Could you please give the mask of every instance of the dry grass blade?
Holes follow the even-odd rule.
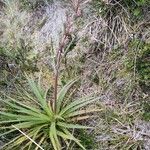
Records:
[[[71,118],[71,121],[76,122],[76,121],[80,121],[88,119],[91,119],[96,117],[98,116],[92,115],[85,115],[87,116],[83,116]]]

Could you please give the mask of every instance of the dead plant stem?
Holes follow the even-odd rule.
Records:
[[[61,62],[61,58],[63,51],[65,47],[68,43],[68,41],[69,37],[73,31],[71,31],[73,24],[70,18],[69,17],[68,15],[67,18],[67,22],[65,26],[64,24],[64,34],[58,48],[56,56],[56,60],[55,64],[56,64],[55,70],[54,85],[54,100],[52,104],[53,111],[56,113],[57,104],[57,100],[58,86],[59,71]],[[72,1],[73,7],[74,5],[75,15],[75,19],[77,19],[80,15],[81,17],[81,13],[79,7],[80,7],[80,3],[79,0],[76,0],[74,4]]]

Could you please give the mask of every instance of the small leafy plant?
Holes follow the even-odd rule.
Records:
[[[65,97],[68,91],[71,87],[77,80],[77,79],[72,80],[67,84],[58,92],[57,99],[56,112],[51,106],[52,101],[48,101],[47,98],[48,90],[44,91],[41,87],[34,82],[34,80],[27,77],[32,92],[30,93],[26,91],[23,92],[20,100],[16,98],[8,97],[4,100],[0,99],[5,105],[4,109],[0,111],[1,116],[2,116],[1,120],[0,125],[1,130],[5,130],[1,137],[5,135],[15,133],[17,136],[4,145],[3,148],[11,149],[12,148],[20,148],[18,147],[32,149],[32,146],[36,145],[36,149],[39,148],[44,149],[39,145],[50,140],[52,145],[55,150],[60,150],[62,144],[66,143],[68,145],[68,140],[72,140],[77,144],[83,149],[85,149],[79,141],[80,140],[76,139],[70,131],[70,129],[87,129],[91,127],[81,125],[74,123],[77,121],[86,119],[91,116],[86,114],[97,111],[93,109],[84,111],[82,108],[87,105],[95,101],[98,98],[90,97],[86,97],[75,100],[69,102]],[[20,134],[19,134],[15,132],[20,131]]]
[[[34,149],[36,150],[45,148],[45,145],[48,145],[48,149],[61,150],[63,146],[67,145],[67,149],[70,145],[70,141],[74,141],[78,146],[85,150],[85,148],[75,136],[73,135],[74,129],[87,129],[92,128],[76,123],[80,121],[87,119],[91,117],[89,114],[99,110],[93,109],[84,109],[86,105],[90,104],[99,99],[92,96],[89,96],[73,100],[72,100],[70,95],[66,97],[70,88],[78,81],[78,79],[74,79],[70,81],[60,90],[58,90],[58,82],[62,58],[65,46],[68,44],[68,40],[72,32],[72,22],[68,16],[67,25],[66,23],[64,34],[60,42],[59,48],[57,50],[55,59],[54,75],[54,94],[52,98],[49,98],[49,90],[44,90],[39,82],[39,85],[26,75],[31,91],[25,90],[20,91],[20,88],[18,89],[19,95],[14,98],[12,97],[6,96],[6,99],[0,97],[0,100],[3,104],[3,108],[0,112],[1,117],[0,120],[0,133],[2,133],[0,136],[1,137],[14,134],[15,138],[9,140],[6,144],[1,147],[3,149],[27,149],[29,150]],[[79,1],[75,1],[77,2],[72,2],[74,7],[75,13],[75,19],[81,15],[81,11],[79,7]]]

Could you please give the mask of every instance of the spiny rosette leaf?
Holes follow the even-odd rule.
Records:
[[[68,102],[66,105],[63,105],[66,99],[66,96],[69,90],[79,79],[75,79],[69,82],[61,89],[57,96],[58,100],[56,104],[56,112],[52,109],[52,105],[48,102],[46,94],[49,92],[43,90],[41,86],[37,85],[34,80],[30,78],[26,75],[29,86],[31,90],[30,92],[26,90],[22,92],[20,97],[22,100],[18,99],[18,97],[14,98],[10,97],[6,95],[6,99],[0,99],[4,106],[0,113],[1,116],[0,129],[1,136],[5,136],[14,134],[15,138],[10,138],[9,142],[2,146],[2,149],[20,148],[20,147],[24,149],[28,148],[29,149],[34,149],[32,148],[39,149],[37,148],[43,149],[41,144],[50,140],[51,144],[54,150],[60,150],[62,146],[62,140],[66,141],[71,140],[77,144],[83,149],[85,149],[81,144],[78,139],[75,138],[70,131],[73,129],[88,129],[91,127],[84,126],[73,122],[79,118],[79,117],[84,119],[90,118],[90,115],[86,114],[97,111],[96,109],[83,111],[83,107],[99,99],[91,96],[84,97],[79,99]]]

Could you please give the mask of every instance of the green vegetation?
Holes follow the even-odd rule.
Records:
[[[113,15],[118,13],[121,9],[126,9],[128,12],[129,14],[130,12],[133,17],[137,17],[141,18],[144,14],[143,10],[145,6],[149,5],[150,4],[149,0],[121,0],[120,2],[116,1],[113,1],[113,0],[109,2],[108,0],[108,2],[104,0],[105,1],[101,1],[95,0],[93,2],[94,7],[97,9],[97,12],[102,13],[104,15],[110,15],[110,11],[111,12],[115,13]]]
[[[66,0],[3,0],[0,4],[0,103],[0,149],[5,150],[31,149],[54,150],[74,150],[78,149],[91,150],[103,150],[107,149],[118,150],[149,150],[150,114],[150,33],[149,13],[150,0],[102,0],[82,1],[74,0],[70,1]]]
[[[1,37],[1,40],[0,44],[1,46],[0,53],[2,53],[14,62],[19,65],[21,69],[28,70],[36,70],[36,61],[38,56],[37,56],[36,52],[32,51],[33,49],[31,38],[32,35],[27,32],[24,32],[25,28],[29,21],[28,19],[28,15],[27,11],[23,11],[19,9],[19,3],[16,1],[5,1],[5,3],[6,7],[4,8],[3,13],[0,20],[1,22],[0,27],[1,25],[1,30],[3,33]]]
[[[143,44],[142,48],[143,52],[142,51],[141,56],[138,57],[136,67],[137,65],[137,71],[139,75],[140,82],[144,84],[148,87],[150,87],[150,64],[149,60],[150,56],[150,44]]]
[[[127,58],[125,64],[128,72],[129,71],[133,72],[135,71],[137,75],[137,80],[141,86],[143,88],[148,89],[150,85],[149,80],[150,82],[150,69],[149,71],[150,65],[149,61],[150,49],[150,44],[147,44],[138,40],[134,40],[136,41],[131,42],[130,49],[131,47],[131,54],[130,52],[127,56]],[[133,57],[134,53],[135,55],[134,60]],[[145,86],[142,86],[143,85]]]
[[[20,1],[22,8],[29,10],[33,10],[36,9],[41,6],[44,5],[48,4],[48,2],[52,2],[54,0],[20,0]]]
[[[79,131],[81,132],[77,133],[80,135],[78,135],[78,139],[80,140],[82,145],[87,149],[94,149],[98,148],[97,145],[94,140],[94,136],[93,135],[88,133],[83,129]],[[80,147],[76,147],[79,149],[80,149]]]
[[[150,106],[149,102],[144,102],[143,107],[144,112],[143,113],[143,117],[146,121],[150,121]]]
[[[88,117],[87,113],[94,112],[96,110],[88,110],[84,111],[79,109],[97,100],[97,98],[91,97],[84,97],[80,99],[74,100],[71,103],[69,99],[64,99],[68,91],[77,80],[73,80],[63,87],[58,94],[56,106],[56,113],[53,109],[51,105],[52,102],[47,100],[48,90],[43,91],[43,89],[38,85],[31,79],[27,77],[28,78],[28,82],[32,91],[35,97],[31,95],[33,94],[26,91],[20,91],[21,94],[18,100],[10,97],[8,97],[4,100],[0,100],[7,106],[5,110],[0,112],[1,116],[1,120],[0,125],[3,130],[7,130],[0,136],[3,136],[18,131],[23,132],[24,130],[26,131],[23,135],[21,134],[18,135],[3,146],[9,148],[16,148],[22,145],[22,147],[30,149],[34,143],[28,139],[30,138],[36,142],[36,148],[40,147],[41,144],[49,139],[50,139],[54,149],[56,150],[60,150],[61,146],[59,137],[61,137],[67,145],[67,140],[72,140],[78,144],[82,149],[85,149],[79,141],[79,140],[75,138],[69,130],[70,128],[77,129],[87,129],[91,127],[79,125],[71,122],[84,119]],[[22,101],[25,100],[25,103]],[[33,105],[34,107],[29,106]],[[22,144],[25,143],[25,146]]]

